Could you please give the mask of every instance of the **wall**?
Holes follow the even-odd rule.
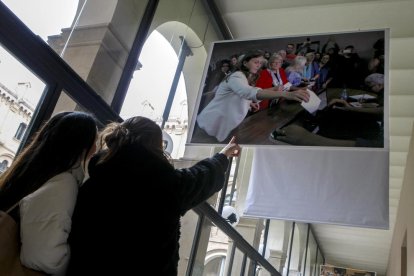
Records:
[[[403,245],[405,235],[407,238],[406,242],[407,252],[407,275],[414,275],[414,221],[414,217],[412,214],[412,210],[414,210],[414,170],[411,169],[414,168],[414,137],[411,141],[407,160],[406,169],[399,203],[397,217],[393,235],[389,261],[387,274],[388,276],[401,275],[401,251],[401,246]]]
[[[225,18],[236,39],[246,39],[315,34],[364,30],[375,30],[389,28],[390,32],[389,53],[390,58],[389,67],[389,102],[390,162],[390,177],[389,181],[390,191],[390,230],[363,238],[371,239],[369,244],[373,244],[376,246],[365,248],[371,254],[362,259],[366,263],[373,263],[380,276],[384,275],[387,267],[390,241],[393,233],[404,172],[406,165],[406,156],[412,131],[414,112],[414,92],[412,86],[412,79],[414,74],[414,18],[411,14],[414,9],[414,1],[390,1],[374,1],[354,2],[340,1],[319,1],[322,5],[311,5],[317,1],[296,1],[290,5],[286,0],[279,4],[290,6],[286,8],[278,8],[278,3],[270,6],[270,2],[266,1],[268,6],[266,10],[257,9],[248,11],[243,9],[242,3],[236,6],[231,6],[232,11],[226,14]],[[333,252],[339,252],[342,247],[335,248],[331,246]],[[242,1],[246,6],[248,1]],[[345,231],[339,232],[345,235]],[[388,275],[400,275],[392,273]],[[377,263],[380,258],[381,262]]]

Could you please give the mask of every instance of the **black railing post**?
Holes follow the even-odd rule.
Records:
[[[194,266],[198,249],[201,235],[205,219],[205,215],[203,214],[199,214],[199,216],[196,227],[193,241],[188,263],[186,272],[186,276],[190,276],[193,274]]]
[[[183,36],[178,37],[182,40],[181,46],[179,54],[179,60],[175,73],[173,80],[168,97],[166,105],[163,113],[161,127],[163,129],[166,122],[167,122],[172,105],[175,95],[179,81],[184,65],[187,56],[191,56],[194,54],[193,53],[187,44],[186,41]]]
[[[233,242],[232,247],[230,255],[230,258],[228,263],[228,267],[227,276],[231,276],[232,268],[234,260],[235,253],[236,247],[233,240]]]
[[[119,81],[118,85],[111,104],[111,108],[118,114],[119,114],[128,90],[131,80],[136,68],[140,54],[147,37],[152,22],[159,2],[159,0],[149,0],[146,7],[143,15],[136,35],[131,48],[130,52],[128,56]]]
[[[287,272],[286,276],[289,276],[290,269],[290,265],[292,250],[294,236],[295,228],[295,222],[293,222],[292,226],[291,237],[289,250],[288,259]]]
[[[308,224],[307,235],[306,242],[305,253],[305,257],[303,269],[303,274],[301,275],[305,276],[306,274],[306,268],[307,260],[307,256],[309,241],[310,228],[310,224]]]
[[[233,157],[230,157],[229,160],[229,165],[226,172],[225,177],[224,185],[221,191],[220,199],[218,209],[217,207],[217,212],[221,215],[223,210],[228,184],[229,179],[232,165]]]

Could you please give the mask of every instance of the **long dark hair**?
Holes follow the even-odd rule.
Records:
[[[27,195],[35,191],[51,178],[74,167],[76,163],[85,160],[89,151],[95,143],[97,131],[96,121],[92,115],[82,112],[63,112],[57,114],[44,124],[42,128],[36,133],[30,143],[14,161],[9,169],[6,170],[0,177],[0,209],[5,210]]]
[[[124,146],[133,145],[139,145],[156,156],[161,160],[168,162],[168,160],[164,153],[162,145],[162,132],[160,127],[153,121],[145,117],[136,116],[131,118],[130,118],[121,123],[117,123],[115,122],[108,125],[101,133],[100,144],[102,149],[106,150],[105,154],[102,155],[98,163],[103,163],[109,160],[119,152]]]

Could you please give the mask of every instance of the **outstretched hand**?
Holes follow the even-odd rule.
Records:
[[[291,144],[296,145],[303,145],[307,143],[309,143],[309,139],[311,135],[311,133],[302,127],[295,125],[292,124],[282,129],[278,129],[273,132],[273,138],[280,141]]]
[[[300,102],[304,101],[307,102],[309,101],[310,97],[310,96],[309,92],[305,89],[300,89],[292,91],[291,91],[283,94],[287,100],[294,100]]]
[[[355,141],[351,140],[333,139],[318,135],[311,132],[300,126],[292,124],[282,129],[275,130],[272,134],[272,139],[278,140],[287,143],[294,145],[320,146],[332,146],[355,147]]]
[[[329,102],[328,106],[338,106],[347,107],[351,107],[351,105],[346,101],[342,99],[333,99]]]
[[[236,140],[235,136],[233,136],[230,141],[220,152],[220,153],[224,154],[228,157],[238,157],[240,154],[241,148],[236,142]]]

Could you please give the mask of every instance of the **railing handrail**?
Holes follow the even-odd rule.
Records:
[[[215,209],[211,207],[208,203],[205,202],[192,209],[199,215],[204,215],[217,227],[233,240],[234,244],[238,249],[249,257],[249,258],[258,263],[264,268],[272,275],[277,276],[282,276],[261,254],[242,237],[240,233],[235,230],[225,219],[221,217]]]

